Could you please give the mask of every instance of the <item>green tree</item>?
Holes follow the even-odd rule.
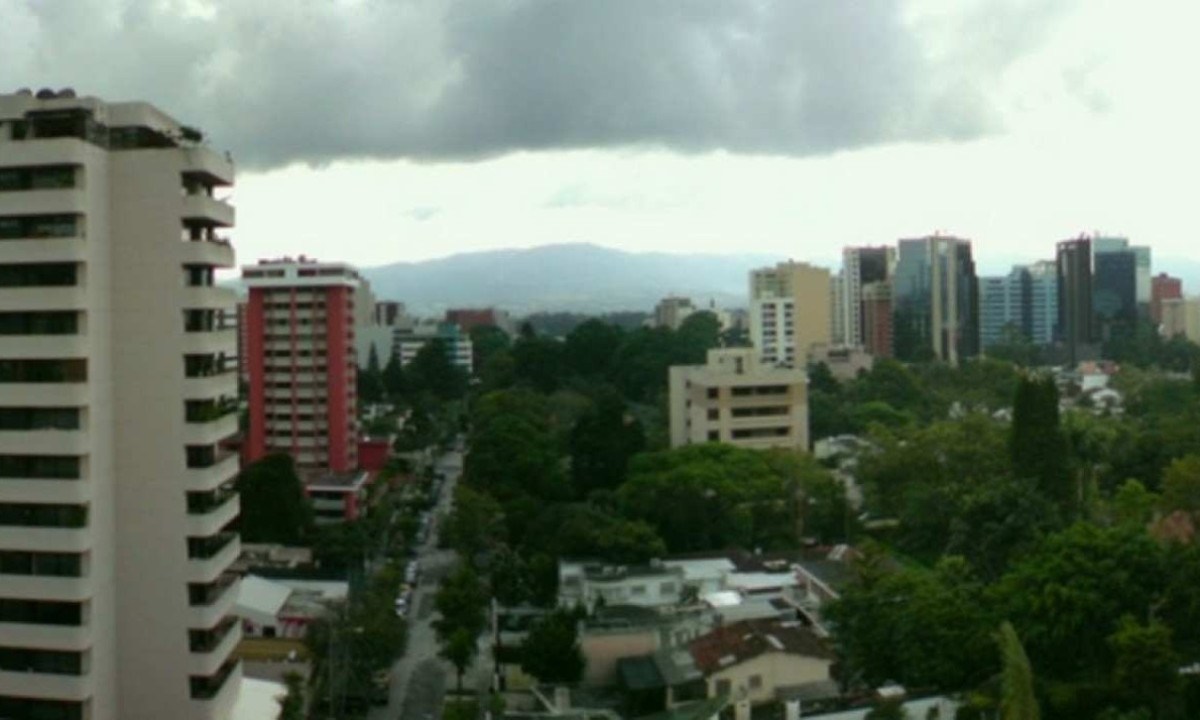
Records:
[[[1115,631],[1107,640],[1115,658],[1111,685],[1119,696],[1131,707],[1144,707],[1156,709],[1159,717],[1163,716],[1164,710],[1176,700],[1179,689],[1178,658],[1173,649],[1170,629],[1161,622],[1153,621],[1145,625],[1138,623],[1132,616],[1122,617]]]
[[[280,710],[277,720],[303,720],[305,699],[304,686],[304,677],[295,671],[285,673],[283,680],[288,693],[283,697],[278,699]]]
[[[628,413],[620,396],[611,391],[603,393],[590,409],[579,418],[569,436],[570,466],[574,489],[583,496],[598,490],[614,490],[626,479],[630,459],[645,448],[645,436],[639,421]]]
[[[1161,504],[1165,512],[1181,511],[1186,512],[1194,518],[1200,517],[1200,455],[1193,454],[1175,459],[1164,471]]]
[[[893,700],[889,701],[883,701],[873,707],[865,716],[864,720],[909,720],[910,716],[904,707],[903,702],[899,700]]]
[[[503,509],[495,499],[485,492],[461,484],[455,487],[453,510],[443,525],[443,532],[450,545],[467,561],[499,545],[504,538],[505,532]]]
[[[675,346],[673,364],[703,364],[706,360],[708,350],[720,346],[720,323],[715,314],[708,311],[698,311],[688,316],[681,324],[674,336]]]
[[[435,338],[424,344],[414,356],[407,369],[410,384],[413,388],[427,390],[440,400],[445,401],[461,398],[465,392],[467,383],[467,375],[463,369],[453,364],[451,360],[449,347],[446,342],[439,338]]]
[[[514,362],[514,370],[517,381],[539,392],[549,394],[558,389],[562,382],[564,374],[564,364],[563,343],[551,338],[541,337],[524,331],[530,327],[526,325],[522,330],[522,334],[513,345],[511,352]]]
[[[469,335],[472,343],[473,365],[477,372],[487,365],[493,358],[502,353],[507,353],[511,347],[511,339],[505,331],[495,326],[485,325],[481,325],[470,328]]]
[[[477,653],[476,637],[463,628],[455,628],[443,643],[439,653],[440,657],[448,661],[455,667],[457,692],[461,693],[463,688],[462,677]]]
[[[1040,720],[1040,711],[1035,692],[1032,668],[1023,646],[1012,624],[1006,621],[1001,626],[996,640],[1000,650],[1002,668],[1001,697],[1000,705],[1003,720]]]
[[[394,402],[406,395],[409,390],[406,375],[401,363],[398,353],[392,352],[382,372],[382,381],[387,394]]]
[[[567,610],[559,609],[543,617],[531,629],[521,648],[521,668],[544,683],[573,684],[579,681],[586,666],[577,637],[577,617]]]
[[[236,488],[240,496],[240,533],[244,542],[261,543],[300,544],[309,534],[313,525],[312,511],[291,457],[287,453],[270,454],[242,470],[236,482]]]
[[[1151,520],[1156,506],[1159,502],[1159,497],[1154,493],[1148,491],[1142,483],[1135,479],[1129,479],[1118,488],[1111,501],[1111,511],[1112,521],[1117,524],[1128,524],[1144,528]]]
[[[598,319],[590,319],[573,329],[566,337],[563,353],[564,364],[568,372],[583,377],[604,377],[611,370],[613,359],[622,341],[623,333],[618,327]]]
[[[1040,375],[1026,375],[1018,382],[1013,407],[1013,417],[1009,442],[1013,471],[1017,476],[1036,480],[1041,491],[1054,500],[1065,510],[1077,509],[1079,493],[1070,481],[1066,465],[1067,447],[1060,420],[1058,390],[1052,378]]]
[[[365,403],[378,403],[384,399],[386,392],[379,360],[374,343],[369,348],[367,368],[357,371],[357,389],[360,400]]]
[[[482,632],[486,624],[486,615],[487,597],[486,590],[470,564],[462,563],[450,577],[444,581],[435,596],[435,608],[441,616],[433,623],[436,634],[443,644],[448,643],[455,632],[461,630],[468,632],[472,641]]]

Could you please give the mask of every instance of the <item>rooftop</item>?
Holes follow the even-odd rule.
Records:
[[[370,473],[366,471],[355,471],[344,473],[327,473],[313,476],[306,481],[305,488],[311,491],[352,491],[357,490],[367,483]]]
[[[762,620],[751,620],[726,625],[696,639],[689,644],[688,649],[698,670],[707,675],[740,663],[768,652],[778,652],[834,660],[834,654],[813,632],[798,622],[781,622]]]

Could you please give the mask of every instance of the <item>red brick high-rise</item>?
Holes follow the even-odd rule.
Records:
[[[242,277],[249,293],[246,321],[246,353],[249,381],[249,429],[245,451],[246,462],[252,462],[271,452],[288,452],[302,471],[348,472],[357,469],[356,366],[354,344],[354,295],[361,282],[356,269],[341,263],[319,263],[302,257],[298,260],[265,261],[243,268]]]
[[[861,291],[861,302],[863,322],[862,331],[864,347],[869,354],[878,358],[893,358],[893,309],[891,283],[887,281],[880,281],[866,284]]]
[[[1182,288],[1182,280],[1171,276],[1165,273],[1161,273],[1151,279],[1151,294],[1150,313],[1151,317],[1156,324],[1162,323],[1162,306],[1164,300],[1182,299],[1183,295]]]

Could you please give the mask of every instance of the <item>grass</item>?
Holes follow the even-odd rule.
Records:
[[[286,660],[290,652],[295,651],[298,659],[305,660],[309,659],[307,650],[301,640],[297,639],[269,638],[244,638],[234,652],[235,657],[243,660],[258,661],[279,661]]]

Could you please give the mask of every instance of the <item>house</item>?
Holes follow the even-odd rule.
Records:
[[[621,659],[617,667],[619,683],[633,704],[643,709],[653,702],[669,709],[681,703],[707,698],[726,697],[756,705],[792,697],[801,694],[811,699],[824,699],[838,696],[838,688],[830,676],[835,654],[815,633],[799,621],[749,620],[721,626],[694,639],[682,646],[661,648],[651,655]]]
[[[684,598],[684,571],[676,566],[668,566],[659,561],[653,561],[648,565],[608,565],[592,562],[559,561],[559,607],[584,606],[590,610],[598,605],[633,605],[645,607],[661,607],[681,604]]]
[[[348,583],[340,581],[325,581],[265,578],[257,575],[247,575],[242,580],[240,593],[233,614],[241,619],[244,637],[285,638],[301,638],[312,621],[324,615],[331,603],[345,600],[348,594]]]

